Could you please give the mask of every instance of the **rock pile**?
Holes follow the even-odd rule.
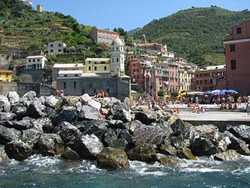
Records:
[[[68,160],[76,160],[85,159],[96,160],[97,164],[100,168],[116,169],[119,168],[130,168],[129,160],[137,160],[152,163],[157,161],[163,164],[167,164],[178,163],[181,158],[196,160],[197,156],[213,156],[215,160],[231,161],[240,159],[241,155],[250,155],[249,145],[250,141],[250,127],[243,125],[234,127],[228,126],[221,130],[213,125],[192,126],[191,124],[183,122],[177,115],[171,112],[155,111],[150,111],[140,108],[132,110],[127,104],[114,98],[104,98],[98,99],[92,98],[86,94],[80,97],[73,97],[57,98],[53,96],[46,97],[42,96],[38,98],[34,91],[26,93],[21,99],[16,92],[11,92],[4,96],[0,96],[0,162],[6,162],[10,159],[15,159],[21,161],[26,159],[33,154],[41,154],[47,156],[59,155]]]

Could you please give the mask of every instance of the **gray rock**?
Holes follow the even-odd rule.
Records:
[[[75,142],[75,140],[79,138],[81,135],[82,134],[78,128],[67,122],[63,122],[56,128],[62,139],[67,146],[73,146]]]
[[[108,128],[106,127],[108,127],[108,123],[104,121],[96,120],[87,120],[79,122],[78,121],[75,125],[83,134],[87,134],[91,135],[92,134],[96,135],[99,139],[102,139],[104,134],[105,134]]]
[[[135,120],[138,120],[144,124],[148,125],[156,121],[156,118],[151,114],[143,112],[137,111],[139,112],[135,112]]]
[[[14,159],[20,161],[22,161],[26,159],[31,156],[32,152],[32,146],[28,145],[30,144],[25,143],[20,140],[15,140],[5,145],[5,150],[8,155],[8,156],[10,159]]]
[[[62,153],[64,149],[64,145],[63,141],[59,135],[55,134],[42,134],[39,139],[38,144],[38,149],[40,153],[47,156],[47,155],[52,156],[57,155]]]
[[[13,91],[12,92],[8,92],[6,95],[6,96],[8,99],[9,100],[10,104],[18,103],[20,99],[19,94],[18,96],[17,92]]]
[[[112,142],[118,138],[116,134],[113,130],[114,129],[109,128],[105,134],[104,133],[104,137],[103,141],[105,145],[106,143],[106,146],[109,146]]]
[[[128,147],[128,143],[126,139],[122,138],[121,138],[111,141],[111,144],[110,142],[109,147],[115,148],[123,150],[127,150],[125,149]]]
[[[14,128],[18,130],[25,130],[29,129],[33,127],[32,120],[29,118],[25,118],[25,119],[18,121],[9,121],[5,122],[5,124],[4,125],[10,128]]]
[[[20,102],[23,102],[24,104],[28,102],[29,101],[34,101],[35,100],[37,95],[36,92],[32,91],[28,91],[30,92],[25,93],[21,99],[20,98]]]
[[[129,122],[129,131],[133,133],[135,131],[136,127],[143,125],[139,120],[136,120]]]
[[[110,169],[114,170],[115,169],[125,168],[129,168],[130,166],[127,155],[126,154],[123,150],[111,148],[110,147],[108,148],[104,148],[97,156],[97,166],[101,168]]]
[[[58,114],[53,117],[52,116],[52,121],[55,126],[59,125],[61,122],[65,121],[71,123],[75,122],[77,119],[77,115],[76,108],[74,107],[63,107],[63,108]]]
[[[83,105],[80,114],[79,112],[79,117],[86,120],[98,120],[99,118],[99,111],[95,108],[87,105]]]
[[[39,100],[34,100],[34,101],[30,103],[27,109],[27,114],[29,117],[36,118],[41,118],[46,116],[48,114],[44,113],[45,107]]]
[[[93,159],[97,156],[96,155],[100,153],[103,148],[103,145],[101,141],[93,134],[91,135],[83,135],[78,139],[76,140],[75,145],[71,148],[76,151],[81,158],[88,159]]]
[[[131,121],[131,117],[128,106],[122,103],[123,104],[115,104],[111,107],[110,111],[111,115],[110,113],[112,119],[115,120],[120,120],[124,122],[124,123],[129,122]]]
[[[192,152],[189,148],[185,147],[180,148],[182,149],[178,149],[177,155],[179,158],[183,158],[193,160],[197,160],[196,156],[194,156]]]
[[[38,130],[33,128],[34,129],[30,129],[23,131],[21,140],[24,142],[29,144],[29,145],[33,146],[38,143],[40,137],[42,133]]]
[[[219,153],[215,154],[214,159],[220,161],[238,161],[242,158],[240,154],[239,154],[234,150],[228,150],[228,151],[221,153]]]
[[[70,160],[79,160],[80,158],[80,157],[75,151],[68,147],[66,147],[61,156],[65,159]]]
[[[146,162],[150,162],[148,163],[154,162],[158,159],[156,159],[156,154],[155,147],[153,145],[147,144],[141,144],[143,145],[139,145],[132,149],[127,152],[128,158],[131,160],[136,160]]]
[[[12,113],[0,112],[0,121],[10,121],[15,119],[16,118],[16,114]]]
[[[4,148],[6,148],[2,145],[0,145],[0,164],[3,163],[10,161],[9,160],[8,156]]]
[[[159,152],[166,155],[176,155],[177,153],[177,149],[171,145],[171,142],[167,139],[165,139],[163,143],[159,146]]]
[[[11,102],[9,102],[7,97],[6,96],[0,95],[0,112],[10,112],[10,106],[11,108],[10,103]]]
[[[12,105],[11,108],[12,113],[16,114],[17,119],[19,120],[24,119],[22,118],[26,116],[27,108],[25,106],[17,105]]]
[[[162,165],[167,166],[174,166],[179,163],[181,163],[181,160],[175,157],[161,154],[157,154],[156,157],[157,157],[157,161]]]
[[[44,102],[45,106],[53,108],[55,108],[58,101],[58,100],[55,96],[51,95],[53,96],[45,97],[45,101]]]
[[[0,126],[0,144],[3,144],[4,145],[12,141],[17,140],[20,138],[21,132],[15,129],[13,129],[7,128],[1,125]]]
[[[190,144],[190,148],[193,154],[197,156],[209,156],[214,154],[218,152],[216,147],[215,146],[211,141],[212,140],[210,140],[206,138],[198,137],[200,138],[197,138],[193,140],[192,141],[191,146]]]
[[[162,144],[166,136],[166,132],[158,127],[154,127],[143,125],[140,126],[139,127],[138,125],[133,134],[133,141],[136,146],[145,143],[149,144],[153,144],[157,145],[157,146]]]
[[[232,133],[232,134],[238,138],[243,140],[248,144],[250,144],[250,127],[246,125],[237,125],[239,126],[235,126],[229,129],[228,131]]]

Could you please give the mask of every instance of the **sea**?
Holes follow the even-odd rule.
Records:
[[[58,156],[54,157],[44,157],[39,155],[35,155],[22,162],[12,160],[8,163],[0,164],[0,188],[13,188],[18,187],[31,188],[35,187],[42,188],[112,188],[181,188],[189,187],[194,188],[239,188],[250,188],[250,157],[244,157],[240,162],[223,162],[215,161],[211,158],[200,158],[196,161],[184,160],[178,164],[166,166],[160,165],[159,163],[149,164],[137,161],[130,161],[131,168],[111,171],[112,170],[98,169],[94,161],[67,161]]]

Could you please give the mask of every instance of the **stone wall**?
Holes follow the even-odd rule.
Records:
[[[22,96],[29,91],[34,91],[36,92],[38,96],[49,96],[54,94],[56,89],[49,85],[42,84],[38,83],[18,83],[17,86],[17,93],[21,96]]]
[[[78,96],[87,93],[92,96],[95,92],[97,92],[101,90],[105,91],[110,95],[108,96],[119,98],[117,99],[123,100],[127,97],[131,97],[130,96],[131,87],[130,78],[125,78],[109,77],[101,76],[99,77],[94,77],[74,78],[66,78],[58,79],[57,82],[57,88],[61,90],[64,90],[65,95],[73,95]]]
[[[15,82],[0,82],[0,95],[3,95],[9,92],[10,91],[17,91],[17,83]]]

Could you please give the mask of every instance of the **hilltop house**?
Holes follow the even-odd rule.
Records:
[[[49,42],[48,45],[48,54],[60,54],[64,53],[64,49],[66,48],[66,44],[64,42],[60,41],[55,41],[53,42]]]
[[[29,56],[27,57],[26,58],[25,69],[35,70],[40,69],[44,69],[45,63],[48,60],[43,56]]]

